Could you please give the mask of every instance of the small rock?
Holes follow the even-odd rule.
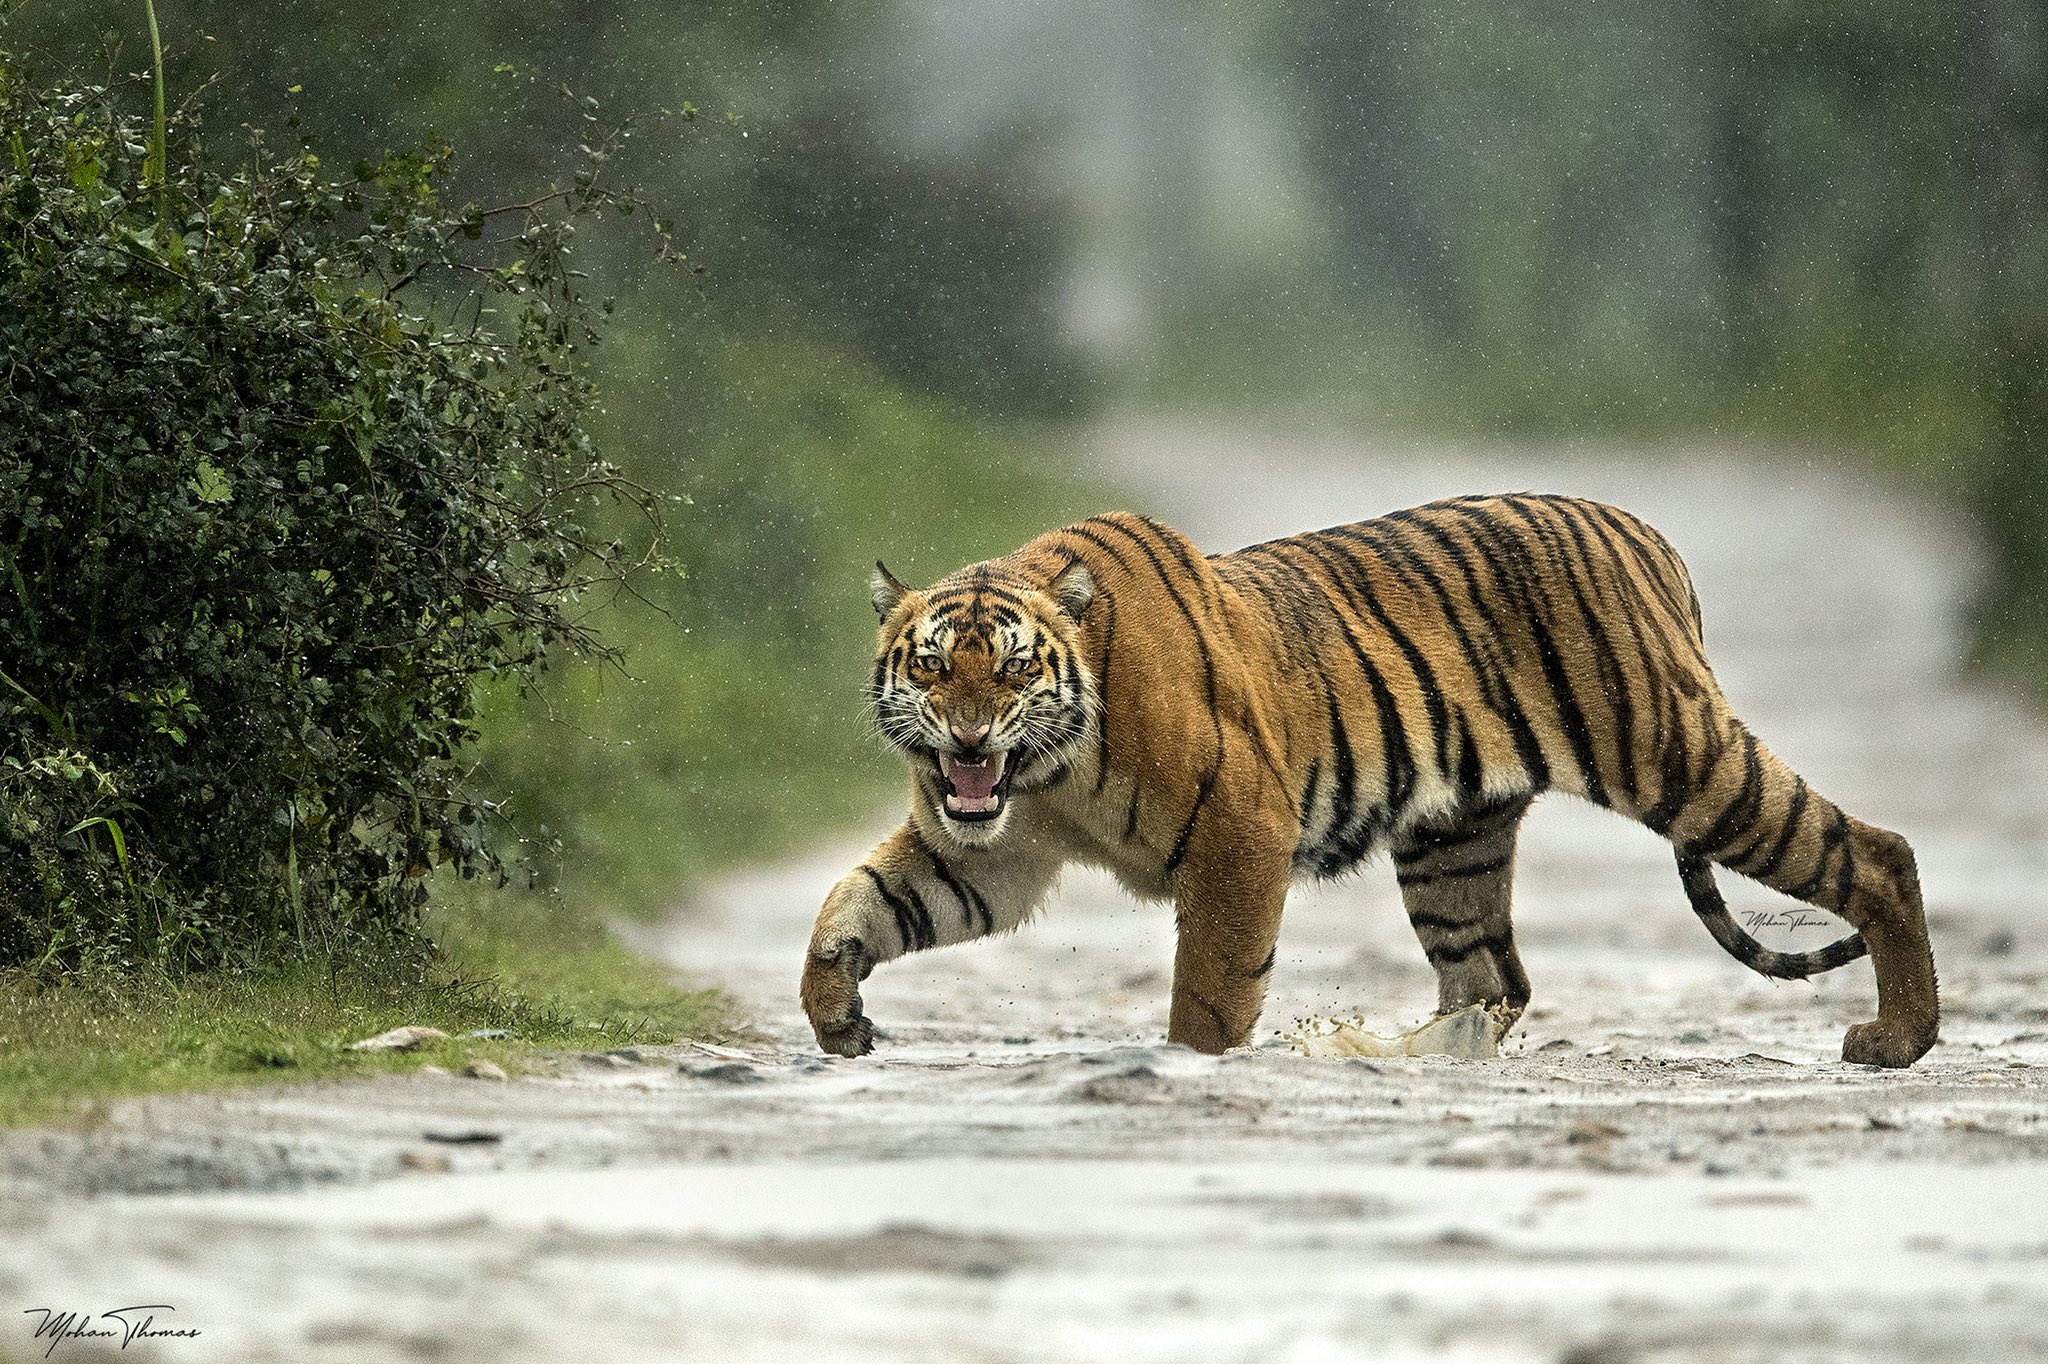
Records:
[[[588,1065],[605,1068],[620,1069],[629,1067],[632,1063],[610,1053],[583,1052],[579,1054],[578,1059]]]
[[[489,1028],[472,1030],[464,1034],[465,1038],[479,1040],[506,1040],[510,1034],[504,1029]]]
[[[424,1063],[416,1070],[415,1074],[424,1077],[446,1077],[452,1073],[448,1070],[432,1063]]]
[[[474,1059],[463,1067],[461,1074],[468,1078],[503,1082],[509,1079],[507,1072],[497,1064],[486,1059]]]
[[[614,1049],[606,1054],[611,1057],[629,1064],[635,1065],[645,1063],[648,1059],[645,1053],[638,1048],[628,1047]]]
[[[446,1040],[449,1034],[434,1028],[415,1025],[408,1025],[395,1028],[381,1034],[349,1044],[345,1049],[352,1051],[413,1051],[430,1042]]]
[[[686,1063],[678,1067],[680,1073],[697,1079],[728,1084],[748,1084],[760,1082],[765,1078],[755,1067],[737,1062],[727,1062],[706,1066],[693,1065]]]
[[[1112,1074],[1086,1081],[1074,1087],[1071,1092],[1073,1098],[1086,1102],[1116,1104],[1164,1104],[1172,1101],[1168,1083],[1150,1066],[1139,1064]]]
[[[1969,1082],[1984,1083],[1994,1083],[2003,1081],[2006,1077],[1997,1071],[1984,1071],[1972,1074],[1966,1078]]]
[[[1709,1039],[1708,1035],[1696,1030],[1681,1033],[1675,1041],[1682,1045],[1699,1045],[1707,1043]]]
[[[421,1133],[424,1140],[451,1145],[471,1145],[494,1144],[502,1142],[504,1136],[500,1133],[473,1129],[454,1131],[428,1131]]]
[[[450,1172],[453,1164],[448,1156],[437,1153],[428,1153],[407,1151],[400,1154],[399,1163],[402,1168],[416,1172],[440,1174]]]

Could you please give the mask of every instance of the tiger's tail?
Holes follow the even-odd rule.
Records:
[[[1865,955],[1868,949],[1861,934],[1852,934],[1814,952],[1782,953],[1762,946],[1736,923],[1717,888],[1710,860],[1678,849],[1675,854],[1680,878],[1694,911],[1718,943],[1738,961],[1765,976],[1783,979],[1802,979],[1840,967]]]

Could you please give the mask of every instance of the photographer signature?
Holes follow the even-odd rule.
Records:
[[[52,1356],[58,1345],[67,1341],[99,1339],[119,1339],[119,1348],[126,1349],[132,1341],[170,1338],[193,1338],[202,1334],[198,1328],[156,1326],[156,1313],[177,1310],[168,1304],[143,1304],[108,1310],[94,1314],[40,1307],[25,1309],[24,1315],[40,1315],[41,1321],[34,1329],[33,1338],[50,1340],[43,1357]]]
[[[1786,910],[1747,910],[1739,913],[1744,927],[1749,930],[1763,929],[1797,929],[1805,927],[1827,925],[1834,921],[1831,917],[1800,908]]]

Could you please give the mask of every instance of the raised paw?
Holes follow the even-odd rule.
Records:
[[[1917,1061],[1933,1044],[1936,1039],[1932,1029],[1902,1027],[1881,1018],[1852,1026],[1845,1035],[1841,1058],[1847,1062],[1891,1068],[1905,1068]]]
[[[859,939],[849,939],[833,947],[815,948],[807,958],[801,984],[801,1001],[822,1050],[848,1058],[866,1055],[873,1049],[873,1025],[863,1014],[858,985],[872,967],[872,958]]]

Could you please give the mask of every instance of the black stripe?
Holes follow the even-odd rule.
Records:
[[[1250,972],[1250,977],[1254,979],[1264,978],[1274,967],[1277,955],[1277,942],[1262,963]]]
[[[1603,548],[1609,568],[1607,580],[1617,602],[1616,610],[1632,647],[1632,657],[1641,669],[1646,703],[1650,712],[1652,731],[1650,752],[1660,752],[1663,741],[1662,712],[1658,704],[1664,680],[1675,657],[1668,648],[1654,647],[1643,632],[1640,618],[1652,615],[1644,606],[1633,576],[1616,546],[1614,535],[1593,516],[1598,504],[1582,499],[1562,499],[1559,505],[1568,517],[1581,523]],[[1635,759],[1632,747],[1623,755],[1633,775]],[[1640,792],[1631,778],[1630,798],[1640,801]]]
[[[1795,778],[1795,788],[1790,802],[1783,829],[1765,862],[1753,870],[1746,873],[1761,881],[1767,881],[1779,869],[1795,838],[1800,821],[1810,797],[1810,789],[1802,778]]]
[[[1512,852],[1480,863],[1445,869],[1435,869],[1425,872],[1411,872],[1397,868],[1397,881],[1404,888],[1418,888],[1437,881],[1474,878],[1493,874],[1509,866],[1512,861]]]
[[[1069,528],[1070,532],[1095,544],[1122,564],[1126,563],[1114,547],[1101,537],[1086,529],[1087,525],[1098,525],[1117,532],[1129,540],[1143,553],[1185,621],[1198,651],[1203,667],[1206,703],[1211,718],[1214,744],[1213,767],[1221,768],[1224,747],[1220,715],[1217,708],[1217,682],[1215,662],[1206,634],[1161,561],[1150,545],[1128,528],[1113,520],[1095,518],[1088,522]]]
[[[960,879],[940,855],[926,843],[913,824],[910,828],[912,840],[924,854],[934,874],[960,904],[963,926],[972,930],[974,917],[979,917],[983,934],[993,930],[992,916],[983,897],[971,885]]]
[[[1132,840],[1136,835],[1139,817],[1139,804],[1141,783],[1134,782],[1123,839],[1127,842]]]
[[[1424,931],[1439,934],[1450,934],[1461,933],[1483,925],[1490,916],[1491,907],[1481,907],[1466,917],[1455,918],[1433,909],[1409,908],[1407,912],[1411,924],[1419,934]]]
[[[1587,640],[1591,643],[1603,698],[1611,705],[1616,731],[1610,738],[1616,748],[1616,762],[1613,774],[1630,806],[1636,803],[1633,763],[1634,702],[1602,618],[1589,597],[1590,581],[1582,587],[1579,568],[1591,565],[1575,526],[1566,522],[1574,547],[1568,550],[1540,513],[1553,510],[1548,499],[1505,498],[1500,503],[1528,528],[1528,532],[1554,556],[1556,568],[1585,626]],[[1596,798],[1596,803],[1607,804],[1606,799]]]
[[[1787,893],[1799,900],[1809,901],[1826,879],[1831,856],[1836,846],[1846,846],[1848,830],[1843,812],[1837,807],[1831,808],[1832,820],[1822,833],[1820,854],[1813,874],[1797,887],[1787,889]]]
[[[1455,964],[1481,951],[1503,956],[1512,946],[1512,933],[1489,933],[1468,943],[1454,947],[1423,943],[1425,955],[1433,965]]]
[[[1332,546],[1357,572],[1351,583],[1368,613],[1390,637],[1408,662],[1420,690],[1433,732],[1437,773],[1448,776],[1450,771],[1449,726],[1444,690],[1433,666],[1422,652],[1383,608],[1373,587],[1371,570],[1348,546],[1348,542],[1357,541],[1372,549],[1372,542],[1347,525],[1324,532]]]
[[[1199,815],[1212,791],[1220,769],[1212,768],[1200,781],[1193,806],[1173,845],[1164,865],[1164,874],[1170,876],[1177,868],[1184,858]]]
[[[1691,618],[1681,610],[1675,620],[1672,613],[1673,600],[1664,589],[1674,570],[1684,573],[1673,553],[1660,563],[1651,564],[1649,553],[1624,525],[1625,515],[1606,505],[1583,499],[1570,499],[1568,505],[1603,539],[1619,573],[1617,582],[1624,587],[1635,608],[1624,615],[1644,648],[1651,649],[1637,628],[1638,621],[1648,621],[1658,634],[1657,656],[1671,662],[1698,655]],[[1692,684],[1689,674],[1682,671],[1666,678],[1689,692]],[[1633,572],[1623,558],[1623,550],[1637,567]]]
[[[905,953],[917,950],[913,929],[914,925],[908,905],[891,891],[879,872],[864,864],[860,868],[869,878],[879,893],[895,914],[899,936]]]
[[[920,934],[922,947],[928,948],[936,945],[935,923],[929,910],[913,884],[907,880],[903,883],[902,890],[910,905],[915,924]]]
[[[947,609],[964,604],[978,610],[983,599],[991,599],[1030,613],[1034,606],[1021,592],[990,583],[936,590],[929,599],[932,609]]]
[[[1734,797],[1704,834],[1688,843],[1687,851],[1695,856],[1713,859],[1717,853],[1724,851],[1736,836],[1751,826],[1759,813],[1763,796],[1762,768],[1758,742],[1748,729],[1741,729],[1739,741],[1744,749],[1743,779]]]
[[[1341,841],[1349,831],[1356,806],[1356,765],[1340,710],[1328,681],[1324,678],[1322,684],[1326,700],[1335,768],[1332,785],[1332,808],[1328,827],[1315,846],[1317,850],[1334,840]],[[1323,874],[1330,874],[1331,870],[1326,861]]]
[[[1600,590],[1602,579],[1614,576],[1612,548],[1589,526],[1608,556],[1610,571],[1604,575],[1595,573],[1598,562],[1581,529],[1573,498],[1553,498],[1542,502],[1560,521],[1576,552],[1576,561],[1566,558],[1566,573],[1596,646],[1596,661],[1600,667],[1606,695],[1615,712],[1617,781],[1630,806],[1639,804],[1634,743],[1636,699],[1611,632],[1611,617],[1618,614],[1635,639],[1635,657],[1642,657],[1642,645],[1624,601],[1617,610],[1602,609],[1595,605],[1605,596]],[[1586,592],[1581,593],[1576,584],[1577,571],[1583,571]]]
[[[1496,835],[1526,812],[1531,798],[1524,796],[1514,796],[1483,806],[1476,807],[1460,816],[1455,824],[1436,827],[1421,826],[1405,831],[1392,853],[1396,863],[1412,863]]]
[[[1682,703],[1675,693],[1665,693],[1659,704],[1660,717],[1668,710],[1670,736],[1660,753],[1660,792],[1658,801],[1637,817],[1644,825],[1661,836],[1668,835],[1671,823],[1692,793],[1693,787],[1689,762],[1690,742],[1685,731]]]
[[[1319,794],[1322,773],[1320,756],[1311,758],[1306,777],[1303,796],[1300,804],[1302,824],[1301,843],[1313,843],[1313,834],[1307,822],[1313,817],[1316,799]]]
[[[1517,536],[1493,519],[1494,505],[1449,504],[1445,509],[1473,528],[1473,543],[1501,583],[1509,587],[1525,606],[1529,628],[1560,728],[1571,748],[1588,799],[1605,806],[1606,793],[1591,740],[1590,730],[1547,622],[1548,593],[1539,607],[1534,594],[1540,586],[1540,575]],[[1516,563],[1520,573],[1510,576],[1493,555],[1495,550]]]
[[[1451,630],[1488,706],[1496,714],[1513,711],[1512,724],[1527,725],[1508,690],[1503,696],[1504,684],[1490,660],[1481,657],[1483,652],[1435,569],[1416,553],[1405,539],[1403,526],[1383,527],[1371,522],[1361,526],[1345,528],[1373,550],[1401,581],[1418,577],[1436,598],[1440,612]],[[1469,790],[1476,791],[1480,785],[1478,778],[1467,774],[1466,756],[1469,752],[1476,770],[1477,751],[1471,748],[1471,735],[1461,716],[1459,721],[1463,734],[1465,751],[1460,754],[1460,782]]]
[[[1146,514],[1136,513],[1133,518],[1148,530],[1172,555],[1187,576],[1190,584],[1201,597],[1205,607],[1214,608],[1208,591],[1208,579],[1204,572],[1197,568],[1196,559],[1190,555],[1186,537]],[[1135,537],[1133,532],[1120,524],[1118,528]]]
[[[1206,634],[1191,608],[1168,572],[1164,563],[1148,543],[1127,527],[1116,521],[1097,518],[1089,522],[1117,532],[1127,538],[1146,558],[1182,616],[1195,642],[1203,664],[1207,705],[1216,726],[1219,751],[1221,746],[1220,717],[1216,715],[1217,701],[1216,669]],[[1098,536],[1077,526],[1072,531],[1112,553],[1112,547]]]
[[[1483,785],[1483,767],[1468,721],[1462,710],[1454,710],[1454,717],[1459,736],[1458,783],[1460,793],[1468,797],[1477,795]]]
[[[1651,529],[1637,518],[1605,504],[1592,502],[1587,505],[1614,529],[1643,565],[1644,574],[1665,605],[1683,622],[1689,625],[1694,623],[1697,615],[1693,601],[1680,599],[1675,592],[1676,584],[1681,581],[1682,563],[1668,546],[1661,549],[1644,540],[1636,531]]]
[[[1512,662],[1511,637],[1494,613],[1491,602],[1494,592],[1481,585],[1466,546],[1446,528],[1417,513],[1425,508],[1393,513],[1380,519],[1425,535],[1458,567],[1471,606],[1477,609],[1491,639],[1498,642]],[[1536,734],[1521,705],[1504,664],[1498,671],[1499,696],[1488,700],[1502,715],[1516,748],[1518,758],[1537,790],[1550,786],[1550,769]],[[1475,538],[1472,548],[1478,551],[1498,585],[1506,587],[1501,569]]]
[[[1385,806],[1390,816],[1404,807],[1413,790],[1417,769],[1407,728],[1402,722],[1397,704],[1390,689],[1342,610],[1335,610],[1333,616],[1372,694],[1381,735],[1383,760],[1386,771]],[[1329,568],[1312,546],[1303,540],[1289,542],[1290,547],[1308,555],[1329,573]],[[1325,594],[1320,580],[1310,578]],[[1337,591],[1344,591],[1342,582],[1335,583]]]
[[[1110,670],[1113,648],[1116,637],[1116,598],[1098,592],[1098,599],[1106,603],[1107,609],[1102,657],[1096,680],[1101,712],[1098,721],[1098,775],[1094,785],[1094,795],[1102,795],[1110,770],[1110,748],[1108,707]]]

